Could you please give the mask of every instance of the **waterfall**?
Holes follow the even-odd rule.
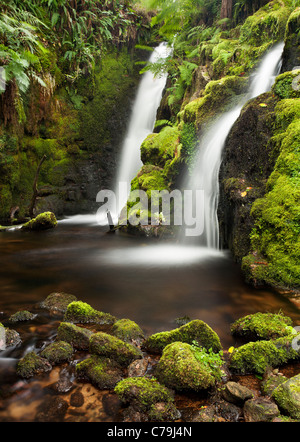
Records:
[[[201,188],[203,199],[202,203],[203,217],[203,232],[199,241],[202,246],[215,249],[219,249],[219,227],[217,213],[219,193],[219,173],[221,162],[223,148],[227,137],[233,125],[239,116],[242,109],[246,102],[265,92],[269,91],[274,81],[280,70],[280,62],[284,44],[282,42],[271,49],[263,58],[256,72],[252,78],[248,94],[242,98],[240,102],[235,108],[221,116],[209,129],[204,135],[198,145],[198,152],[191,172],[186,180],[184,188],[194,191]],[[189,236],[187,229],[185,235]]]
[[[153,132],[156,119],[157,110],[160,104],[164,88],[166,84],[167,74],[162,74],[156,77],[151,71],[144,73],[140,83],[132,111],[128,131],[123,143],[116,182],[115,193],[117,197],[117,216],[119,215],[127,200],[129,193],[123,192],[119,192],[119,187],[120,183],[126,183],[129,192],[132,180],[142,166],[142,162],[140,156],[140,147],[142,143],[149,134]],[[172,50],[166,43],[162,43],[153,51],[148,63],[154,63],[169,56]]]

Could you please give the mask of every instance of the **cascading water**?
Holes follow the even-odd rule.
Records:
[[[203,219],[204,229],[199,241],[202,246],[215,249],[219,249],[219,227],[217,214],[219,190],[219,184],[218,179],[221,162],[222,151],[227,137],[233,125],[239,116],[242,109],[248,100],[252,99],[263,93],[269,91],[274,81],[275,77],[279,74],[281,57],[284,45],[280,43],[270,50],[264,57],[253,78],[247,95],[243,97],[238,105],[232,110],[224,114],[214,123],[203,137],[198,146],[198,153],[195,160],[193,168],[185,182],[184,188],[194,192],[200,188],[203,192]]]
[[[167,79],[167,74],[163,74],[159,76],[155,76],[150,70],[143,75],[138,91],[132,112],[129,126],[127,134],[123,144],[116,182],[115,193],[117,197],[117,216],[126,203],[128,197],[128,193],[119,192],[119,187],[120,183],[125,183],[129,192],[132,179],[134,178],[141,167],[142,163],[140,156],[140,147],[145,138],[153,131],[156,119],[157,110],[160,104],[164,87]],[[154,63],[169,56],[172,50],[166,43],[162,43],[153,51],[148,63]]]

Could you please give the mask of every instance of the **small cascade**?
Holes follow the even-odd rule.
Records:
[[[126,183],[129,193],[132,180],[142,166],[142,162],[140,156],[140,147],[145,138],[153,131],[156,119],[157,110],[160,104],[164,88],[166,84],[167,74],[163,74],[159,76],[155,76],[149,71],[143,74],[134,104],[129,125],[128,131],[123,143],[117,176],[115,190],[115,194],[117,197],[117,216],[119,215],[127,200],[128,194],[123,192],[119,192],[119,187],[120,183]],[[161,43],[153,52],[148,63],[155,63],[162,59],[166,59],[171,53],[172,49],[165,43]]]
[[[206,247],[214,249],[219,249],[219,227],[217,214],[219,191],[219,173],[222,156],[222,151],[227,137],[233,125],[239,116],[242,109],[246,102],[265,92],[269,91],[274,81],[280,70],[280,63],[284,45],[281,43],[271,49],[263,58],[256,72],[252,78],[248,94],[242,98],[240,102],[235,108],[219,117],[202,138],[198,147],[198,152],[192,170],[186,180],[184,188],[191,190],[195,193],[195,191],[201,189],[202,193],[203,227],[203,232],[200,236],[199,244]],[[191,201],[190,205],[196,202]]]

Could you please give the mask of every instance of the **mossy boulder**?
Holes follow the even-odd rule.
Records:
[[[56,218],[53,212],[45,212],[40,214],[35,218],[24,224],[21,229],[23,230],[30,231],[40,231],[50,229],[56,227],[57,223],[57,222]]]
[[[273,391],[272,396],[275,400],[277,404],[282,410],[293,418],[300,419],[300,373],[282,383]]]
[[[246,423],[247,422],[270,422],[281,414],[276,404],[267,398],[262,397],[260,398],[256,398],[250,399],[246,401],[243,410]]]
[[[51,371],[52,367],[48,360],[38,355],[34,352],[31,352],[27,354],[18,362],[16,370],[17,375],[23,378],[29,378],[35,375],[46,372]]]
[[[129,343],[131,342],[135,342],[139,345],[144,339],[144,333],[142,329],[133,321],[129,319],[120,319],[113,324],[112,329],[112,333],[118,338],[124,341]]]
[[[300,64],[295,70],[288,72],[284,73],[276,77],[275,83],[272,88],[272,90],[276,95],[282,99],[300,98]]]
[[[206,323],[201,320],[193,320],[188,323],[180,327],[170,331],[160,332],[150,336],[144,343],[144,348],[151,352],[157,353],[161,353],[165,347],[171,343],[178,341],[190,344],[196,343],[198,345],[208,350],[211,349],[215,352],[219,352],[222,348],[219,338],[215,331],[210,328]]]
[[[170,390],[166,386],[162,385],[154,378],[147,378],[134,377],[125,379],[118,383],[114,390],[115,392],[123,403],[132,405],[135,409],[141,412],[152,412],[152,417],[154,417],[157,404],[168,404],[175,408],[173,404],[174,402],[174,396]]]
[[[90,353],[110,358],[114,360],[123,366],[127,366],[134,360],[142,358],[142,352],[136,347],[119,339],[116,337],[103,332],[99,332],[93,334],[90,339]]]
[[[290,361],[299,360],[300,354],[293,346],[295,335],[289,335],[289,336],[276,339],[277,340],[250,342],[234,350],[232,354],[229,367],[232,372],[242,374],[254,373],[260,375],[264,374],[269,368],[280,366]]]
[[[0,325],[0,330],[1,334],[0,336],[0,340],[1,346],[0,344],[0,349],[4,350],[7,347],[11,347],[19,345],[22,341],[20,335],[17,331],[4,326],[1,322]]]
[[[248,315],[235,321],[231,326],[231,331],[232,335],[241,337],[250,340],[265,340],[278,338],[283,336],[287,336],[291,334],[293,322],[290,318],[282,314],[262,313],[258,312],[258,313]]]
[[[76,376],[81,379],[85,379],[89,381],[100,389],[110,389],[114,388],[117,383],[122,379],[123,375],[122,369],[115,361],[105,357],[101,357],[96,355],[93,355],[88,358],[80,362],[76,366]]]
[[[165,126],[159,133],[155,134],[150,134],[143,142],[141,146],[141,159],[144,165],[150,164],[162,167],[164,166],[167,160],[171,160],[178,155],[180,150],[179,145],[179,135],[180,133],[178,127]]]
[[[110,314],[98,311],[93,308],[88,304],[81,301],[74,301],[69,304],[66,312],[64,316],[64,321],[66,322],[79,323],[84,324],[91,323],[103,325],[106,324],[111,324],[115,322],[116,318]]]
[[[70,344],[75,348],[79,350],[89,350],[89,340],[93,333],[92,331],[82,327],[77,326],[73,324],[65,322],[63,322],[58,326],[57,337],[58,341],[64,341]]]
[[[14,323],[26,321],[31,320],[33,320],[37,315],[30,312],[26,310],[22,311],[19,311],[10,316],[9,321],[9,322]]]
[[[77,299],[74,295],[61,292],[56,292],[49,294],[45,300],[40,303],[40,307],[49,310],[53,312],[65,313],[69,304],[73,302],[77,301]]]
[[[73,352],[73,346],[68,343],[64,341],[57,341],[59,342],[54,342],[45,347],[45,349],[41,352],[41,356],[46,359],[53,365],[63,363],[68,361],[71,359]]]
[[[216,355],[208,352],[199,347],[197,348],[186,343],[178,342],[174,342],[165,348],[155,370],[155,375],[160,382],[170,388],[180,391],[202,391],[214,386],[221,377],[221,372],[220,367],[221,357],[216,363]]]

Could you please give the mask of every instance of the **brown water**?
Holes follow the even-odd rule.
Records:
[[[88,303],[98,310],[110,313],[119,318],[129,318],[137,322],[147,335],[176,327],[176,319],[184,316],[205,321],[219,334],[224,350],[235,343],[230,334],[230,324],[239,317],[254,312],[282,312],[292,318],[295,326],[300,324],[300,312],[293,304],[281,295],[271,290],[257,290],[245,284],[239,269],[232,261],[229,255],[196,247],[157,242],[143,238],[130,238],[118,234],[109,235],[99,226],[59,224],[57,228],[48,232],[30,233],[17,231],[0,233],[0,254],[1,258],[0,275],[1,288],[0,305],[0,321],[20,332],[24,343],[19,347],[0,353],[0,381],[1,389],[7,397],[0,407],[0,420],[10,419],[31,420],[39,402],[47,392],[46,386],[59,377],[59,368],[38,380],[34,379],[24,382],[15,378],[14,371],[17,360],[29,350],[40,348],[53,339],[59,322],[57,318],[51,318],[39,311],[39,315],[36,320],[13,327],[5,321],[15,311],[26,309],[36,311],[36,305],[54,291],[61,291],[74,294],[78,299]],[[104,414],[95,419],[103,421],[110,419]],[[90,386],[90,393],[99,394]]]

